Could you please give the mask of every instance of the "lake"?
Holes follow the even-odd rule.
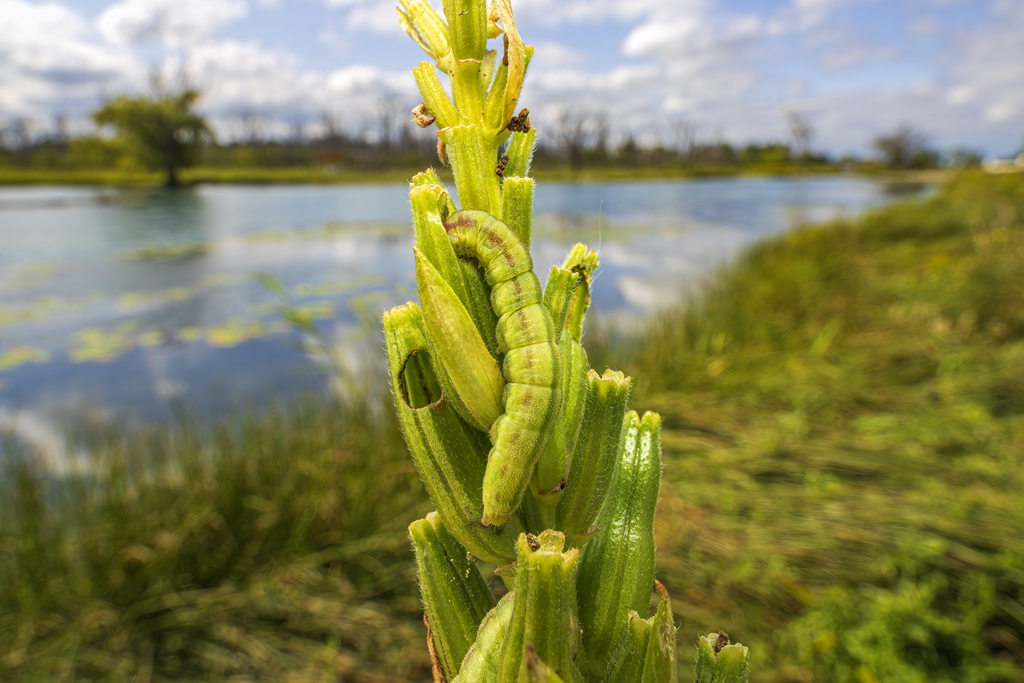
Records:
[[[337,369],[356,382],[381,371],[383,360],[379,323],[383,309],[416,298],[407,188],[402,185],[354,186],[203,186],[187,190],[42,187],[0,189],[0,429],[13,429],[26,440],[41,443],[54,433],[52,425],[68,418],[165,422],[184,412],[199,421],[312,392],[326,393],[339,386]],[[581,184],[539,183],[536,193],[533,252],[541,281],[577,240],[599,250],[602,263],[593,290],[593,316],[628,331],[657,308],[676,301],[745,246],[765,236],[892,201],[898,195],[881,183],[853,177],[804,179],[739,178],[689,181]],[[317,324],[315,334],[296,333],[279,315],[281,305],[299,308]],[[267,286],[267,275],[282,286],[277,293]]]

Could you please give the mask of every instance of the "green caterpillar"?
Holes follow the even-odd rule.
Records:
[[[484,511],[481,524],[504,524],[519,506],[539,458],[546,448],[562,403],[561,357],[551,315],[542,302],[542,290],[528,249],[507,225],[484,211],[464,210],[455,214],[443,225],[458,256],[477,260],[483,268],[485,280],[491,287],[491,305],[498,318],[496,334],[499,348],[505,355],[502,372],[506,382],[502,399],[505,412],[498,417],[490,428],[492,448],[489,454],[483,483]]]

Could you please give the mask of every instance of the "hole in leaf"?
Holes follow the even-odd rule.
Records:
[[[438,402],[442,397],[442,391],[434,371],[430,355],[426,351],[416,350],[407,357],[400,374],[402,398],[410,408],[419,409]]]

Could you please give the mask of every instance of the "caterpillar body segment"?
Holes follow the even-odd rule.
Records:
[[[502,397],[505,412],[496,419],[490,429],[492,443],[483,484],[484,507],[483,524],[503,524],[519,507],[538,460],[546,448],[562,405],[562,360],[551,315],[543,303],[543,294],[528,249],[507,225],[485,212],[468,210],[457,213],[444,224],[457,255],[463,258],[474,258],[483,266],[485,279],[492,288],[491,305],[498,318],[496,334],[499,349],[504,355],[502,374],[506,382]]]

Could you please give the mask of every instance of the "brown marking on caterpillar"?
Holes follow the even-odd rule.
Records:
[[[720,630],[718,636],[714,649],[715,654],[718,654],[723,648],[729,644],[729,638],[728,634]]]
[[[504,155],[499,161],[496,168],[496,175],[502,178],[506,167],[509,161],[509,155]]]

